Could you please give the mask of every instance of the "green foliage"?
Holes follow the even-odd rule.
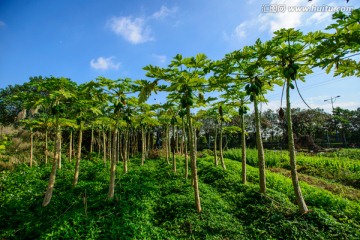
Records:
[[[74,188],[70,188],[73,174],[73,164],[64,161],[63,167],[58,173],[55,191],[51,204],[45,208],[41,207],[42,196],[46,186],[50,167],[36,167],[30,168],[22,164],[13,171],[2,171],[0,179],[0,211],[1,225],[0,238],[33,239],[194,239],[328,239],[336,238],[345,239],[359,239],[360,206],[358,202],[349,201],[323,190],[307,184],[302,184],[304,195],[312,212],[302,216],[298,215],[290,179],[277,173],[267,172],[268,194],[265,196],[258,193],[258,169],[248,166],[248,178],[249,182],[246,186],[241,183],[241,166],[239,162],[226,159],[227,172],[213,166],[213,156],[198,159],[200,186],[203,212],[199,215],[194,208],[193,192],[191,182],[183,180],[184,162],[183,157],[179,158],[178,174],[173,173],[171,166],[166,164],[164,160],[148,160],[145,166],[140,167],[140,159],[130,159],[130,170],[126,175],[120,174],[114,199],[107,202],[105,198],[108,187],[108,171],[100,161],[83,161],[79,184]]]
[[[298,172],[327,179],[360,189],[360,177],[358,173],[360,170],[359,153],[360,155],[360,150],[351,150],[345,149],[337,152],[319,153],[316,155],[309,155],[302,153],[297,153],[297,158]],[[267,150],[265,151],[266,157],[266,163],[267,167],[274,167],[290,169],[289,162],[289,156],[288,151]],[[257,151],[254,149],[247,149],[247,164],[255,167],[258,165],[257,158]],[[225,157],[236,160],[241,161],[241,149],[231,149],[223,153]]]

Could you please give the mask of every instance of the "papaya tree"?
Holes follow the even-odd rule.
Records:
[[[33,87],[35,91],[39,93],[37,99],[34,103],[34,106],[46,106],[50,107],[51,111],[51,116],[54,120],[55,138],[55,152],[50,175],[47,189],[43,201],[42,206],[46,206],[50,203],[55,183],[56,175],[56,171],[58,167],[61,145],[61,120],[67,107],[69,107],[69,102],[76,98],[74,92],[76,88],[76,83],[72,82],[70,79],[61,77],[62,78],[50,77],[43,78],[41,77],[34,77],[36,78],[31,78],[29,84]]]
[[[178,114],[181,119],[182,129],[182,142],[184,150],[185,162],[185,173],[184,175],[186,180],[188,177],[188,171],[189,167],[188,156],[188,150],[187,137],[185,123],[186,110],[182,109],[181,109]]]
[[[78,129],[78,135],[77,154],[73,181],[72,184],[74,188],[77,184],[79,175],[80,168],[80,164],[82,149],[83,132],[85,129],[85,123],[88,123],[90,119],[94,116],[102,114],[100,106],[104,99],[104,95],[94,94],[100,92],[96,88],[96,84],[94,81],[90,81],[79,86],[76,94],[77,96],[77,100],[73,106],[73,110],[76,114],[76,118]],[[93,131],[92,133],[92,140],[93,138]],[[93,127],[90,128],[93,130]]]
[[[234,131],[240,130],[241,135],[242,169],[242,181],[245,185],[247,181],[246,168],[246,135],[245,116],[248,112],[250,110],[248,106],[249,102],[249,97],[244,90],[244,85],[241,81],[236,81],[232,84],[230,84],[223,88],[224,93],[220,96],[224,99],[224,103],[229,106],[238,107],[238,113],[240,117],[240,124],[239,129],[234,128]]]
[[[245,120],[245,116],[249,110],[249,109],[246,104],[245,96],[243,95],[240,96],[239,113],[240,118],[241,126],[240,124],[241,132],[241,139],[242,159],[242,180],[243,184],[246,184],[247,182],[246,160],[246,131]]]
[[[320,33],[308,33],[305,37],[299,30],[292,29],[281,29],[275,32],[272,41],[275,47],[272,52],[273,57],[272,59],[274,71],[270,70],[275,78],[277,73],[280,79],[283,79],[285,87],[286,97],[286,119],[287,125],[288,143],[290,162],[291,176],[296,199],[299,209],[302,214],[306,213],[308,209],[302,194],[298,178],[296,163],[296,159],[291,109],[290,89],[294,89],[296,84],[296,80],[299,79],[304,81],[306,74],[312,73],[311,67],[311,59],[307,50],[311,48],[312,44],[316,44]]]
[[[218,64],[217,63],[215,71],[224,79],[219,84],[226,82],[238,84],[241,83],[245,85],[244,91],[249,97],[249,101],[254,103],[253,104],[255,115],[256,140],[258,155],[260,192],[266,194],[265,158],[261,130],[259,106],[258,106],[260,101],[266,101],[263,94],[272,87],[271,79],[268,78],[265,72],[265,67],[267,64],[268,58],[272,47],[270,42],[263,43],[258,39],[253,46],[246,46],[241,50],[237,50],[224,56],[226,57]]]
[[[107,94],[107,103],[111,106],[112,110],[111,118],[114,120],[114,125],[112,135],[112,146],[111,153],[112,153],[110,169],[110,179],[108,197],[111,200],[114,196],[115,183],[116,171],[116,165],[119,154],[119,151],[117,151],[119,143],[119,127],[128,127],[129,123],[131,120],[129,111],[126,115],[125,112],[126,112],[127,98],[127,94],[132,93],[132,80],[128,78],[123,79],[113,80],[102,77],[98,77],[97,80],[99,92]],[[127,171],[127,156],[123,156],[124,170],[125,174]],[[125,131],[126,139],[128,135],[128,128]],[[127,151],[127,147],[125,145],[124,153],[128,152]],[[124,140],[127,142],[127,139]]]
[[[181,97],[181,107],[186,110],[186,121],[188,128],[188,135],[190,151],[191,166],[196,208],[199,214],[202,211],[201,206],[200,196],[198,182],[196,158],[196,151],[195,147],[193,125],[192,121],[191,110],[196,100],[195,97],[196,92],[204,92],[204,86],[208,82],[205,77],[209,70],[210,60],[203,54],[197,54],[196,57],[183,58],[179,53],[173,59],[167,68],[162,68],[150,65],[143,68],[147,71],[146,76],[148,77],[155,78],[154,84],[156,85],[160,80],[166,81],[169,85],[165,91],[178,93]],[[149,96],[149,92],[156,87],[149,85],[140,94],[144,96],[142,98],[145,96]]]
[[[218,146],[217,141],[218,143],[218,122],[219,124],[218,117],[218,106],[214,103],[213,102],[212,106],[206,109],[206,114],[203,119],[203,120],[207,119],[209,123],[208,125],[212,125],[211,126],[214,132],[213,134],[214,140],[213,146],[214,162],[214,166],[217,167],[219,163],[218,153],[217,152]],[[209,144],[210,142],[210,136],[209,137]],[[210,131],[209,134],[210,135]]]
[[[140,125],[141,129],[141,148],[142,146],[141,154],[142,152],[141,161],[141,166],[143,166],[145,162],[147,150],[147,145],[146,130],[151,127],[156,126],[159,124],[158,120],[153,117],[157,114],[152,110],[151,105],[150,105],[146,103],[143,103],[139,104],[139,111],[137,115],[136,116]]]

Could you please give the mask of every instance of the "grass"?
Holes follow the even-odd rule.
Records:
[[[360,176],[358,173],[360,170],[360,150],[351,149],[351,150],[346,149],[338,152],[326,153],[321,153],[314,155],[309,155],[302,153],[297,153],[297,158],[298,172],[301,173],[330,180],[349,186],[360,189]],[[272,167],[290,169],[289,162],[289,156],[287,151],[282,151],[266,150],[265,153],[266,163],[267,167]],[[253,166],[257,166],[257,153],[256,149],[247,149],[247,164]],[[224,153],[224,156],[231,159],[241,161],[241,149],[230,149]]]
[[[71,188],[74,164],[64,161],[62,169],[58,171],[53,198],[49,206],[44,209],[41,205],[51,166],[39,166],[31,168],[24,165],[19,166],[12,171],[3,171],[0,175],[0,239],[185,239],[356,239],[360,239],[360,203],[343,198],[326,190],[302,182],[303,193],[312,212],[305,215],[298,215],[290,179],[283,175],[267,171],[268,194],[265,196],[258,193],[258,169],[248,166],[248,174],[249,184],[245,185],[241,184],[241,162],[225,159],[228,171],[213,167],[213,157],[198,158],[198,162],[201,197],[203,211],[200,215],[195,211],[194,196],[190,180],[184,180],[183,158],[179,157],[177,174],[171,171],[171,166],[166,164],[164,159],[149,160],[140,168],[140,159],[131,159],[128,173],[124,175],[119,164],[114,200],[106,200],[110,172],[101,162],[84,160],[81,164],[79,183],[75,188]]]

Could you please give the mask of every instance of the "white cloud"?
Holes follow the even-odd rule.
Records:
[[[245,38],[247,36],[246,33],[246,26],[248,23],[246,22],[244,22],[242,23],[237,26],[233,32],[232,36],[238,39]]]
[[[112,17],[108,22],[108,26],[110,26],[111,30],[116,33],[116,34],[121,36],[131,43],[136,44],[142,43],[153,40],[153,38],[151,35],[151,28],[145,25],[145,20],[142,18],[137,18],[133,19],[132,17]]]
[[[253,34],[259,34],[259,32],[267,31],[271,36],[273,32],[282,28],[293,28],[298,29],[300,28],[304,31],[311,30],[315,25],[317,29],[323,29],[323,27],[331,23],[331,17],[334,12],[322,10],[320,9],[324,6],[339,6],[339,2],[331,2],[323,0],[316,1],[294,0],[290,1],[280,0],[271,0],[269,4],[260,5],[258,10],[263,11],[255,17],[242,22],[238,24],[230,35],[232,39],[241,39]],[[270,6],[275,7],[283,6],[282,10],[275,12],[270,12],[269,8]],[[224,35],[225,40],[229,40],[227,34]]]
[[[92,59],[90,62],[90,66],[95,69],[100,70],[116,69],[115,70],[119,69],[120,65],[120,63],[118,62],[114,62],[114,57],[109,57],[107,58],[103,57],[99,57],[96,59]]]
[[[311,17],[309,17],[306,21],[306,25],[310,25],[314,23],[315,22],[320,22],[325,21],[331,19],[331,17],[333,13],[331,12],[317,12],[313,14],[312,13]]]
[[[163,19],[168,16],[178,11],[176,7],[170,9],[165,6],[161,6],[160,10],[156,12],[149,16],[143,17],[135,17],[130,16],[126,17],[122,16],[118,17],[113,17],[107,21],[107,26],[116,34],[122,36],[126,40],[133,44],[138,44],[143,43],[154,40],[150,26],[148,24],[149,20],[153,19],[158,20]]]
[[[301,11],[289,11],[289,7],[298,6],[304,6],[311,4],[307,1],[301,0],[294,0],[289,3],[289,1],[284,1],[272,0],[269,6],[285,6],[285,10],[281,12],[271,13],[264,13],[258,16],[258,20],[260,24],[260,30],[262,31],[268,29],[270,34],[274,33],[273,32],[282,28],[299,28],[302,24],[302,17],[307,12]],[[304,5],[304,3],[308,3],[306,4]]]
[[[175,13],[177,10],[177,8],[176,7],[169,9],[169,8],[165,6],[161,6],[160,10],[156,12],[151,16],[156,19],[161,19],[166,17],[171,14]]]
[[[1,21],[0,22],[0,28],[1,28],[6,26],[5,22]]]
[[[162,64],[166,63],[167,59],[167,56],[165,55],[161,55],[153,54],[152,56],[161,64]]]

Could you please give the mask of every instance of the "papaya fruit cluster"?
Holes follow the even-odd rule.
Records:
[[[123,116],[123,120],[128,124],[130,125],[132,121],[131,122],[132,113],[130,108],[127,108],[125,112],[125,115]]]
[[[117,113],[123,109],[126,105],[126,101],[124,97],[120,97],[119,101],[117,101],[114,105],[114,113]]]
[[[291,62],[288,66],[284,68],[283,73],[286,79],[287,79],[291,78],[289,79],[295,80],[297,72],[299,68],[300,67],[296,64],[292,62]]]
[[[171,120],[171,125],[174,126],[177,122],[177,120],[175,116],[173,116]]]
[[[52,115],[55,115],[64,113],[64,108],[66,108],[62,105],[55,105],[51,107],[51,111]]]
[[[254,100],[254,95],[256,96],[260,94],[263,86],[263,83],[257,76],[253,79],[255,79],[253,83],[250,83],[245,86],[245,90],[247,95],[250,95],[250,101],[253,102]]]
[[[249,109],[249,107],[245,106],[240,106],[239,109],[239,115],[241,116],[247,114],[247,113]]]
[[[181,90],[180,92],[183,93],[180,102],[181,102],[181,106],[182,108],[186,108],[187,106],[191,107],[192,106],[194,102],[193,101],[193,95],[192,90],[190,86],[184,85]]]
[[[220,105],[218,109],[218,110],[220,117],[221,121],[224,121],[223,112],[222,106]]]

